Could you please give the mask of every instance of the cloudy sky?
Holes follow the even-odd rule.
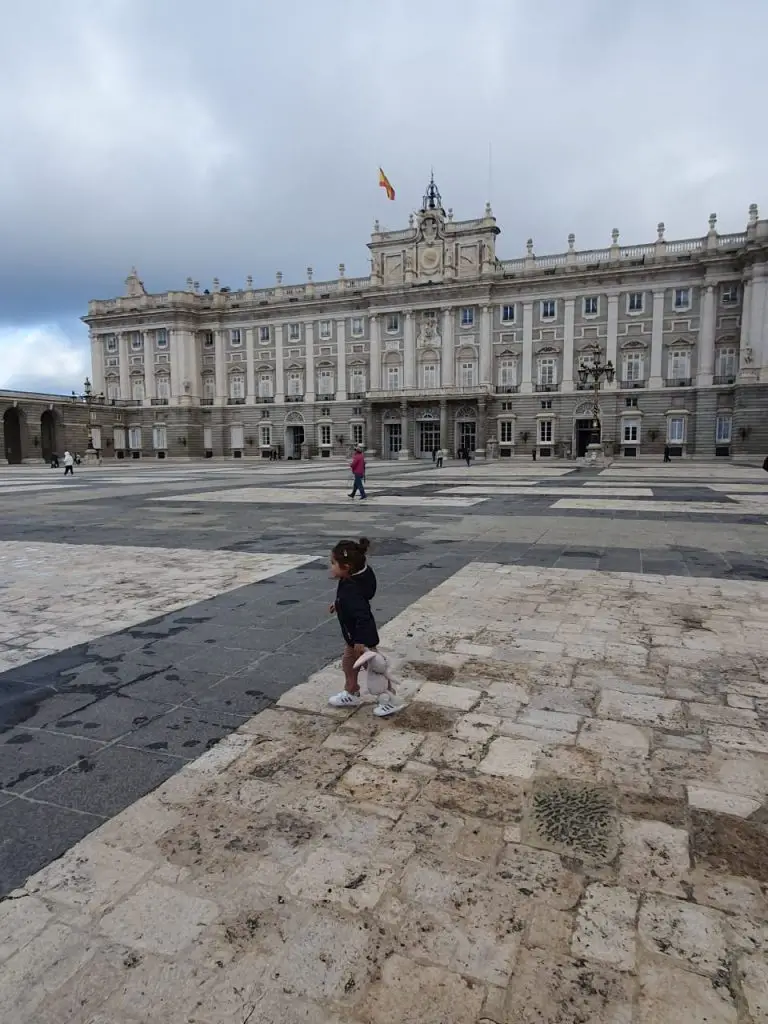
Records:
[[[89,372],[86,333],[79,321],[89,298],[122,295],[126,273],[134,263],[150,292],[183,287],[186,277],[238,287],[250,273],[258,284],[270,284],[281,269],[286,281],[303,280],[310,264],[317,278],[334,277],[340,261],[351,275],[368,273],[366,243],[375,217],[391,228],[403,227],[423,192],[432,165],[444,199],[459,219],[480,216],[489,191],[502,233],[497,250],[503,259],[521,255],[530,235],[538,253],[562,251],[572,230],[581,249],[607,244],[616,226],[624,243],[652,241],[658,220],[665,220],[668,238],[702,235],[714,210],[723,233],[743,229],[751,201],[767,216],[768,0],[452,0],[69,0],[0,0],[0,387],[68,392]],[[393,204],[377,186],[377,166],[382,165],[398,192]]]

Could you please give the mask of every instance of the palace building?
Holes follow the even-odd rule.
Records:
[[[93,387],[106,398],[101,423],[94,424],[105,457],[262,457],[276,447],[285,458],[344,455],[355,442],[386,458],[427,457],[435,447],[473,449],[479,457],[580,457],[592,436],[595,397],[590,383],[581,383],[578,368],[596,357],[615,366],[615,380],[602,383],[598,398],[599,431],[605,449],[618,458],[659,453],[666,443],[674,456],[741,457],[768,453],[768,223],[752,205],[745,231],[720,235],[714,213],[703,237],[668,241],[661,222],[654,242],[623,247],[616,229],[607,248],[582,251],[570,234],[565,252],[538,256],[530,239],[523,256],[504,260],[497,251],[500,231],[489,203],[478,219],[456,220],[431,179],[419,208],[401,230],[385,230],[376,221],[369,243],[370,275],[353,279],[340,264],[337,280],[316,282],[309,267],[304,284],[285,284],[281,272],[271,287],[223,288],[216,279],[209,291],[188,278],[185,290],[151,294],[133,271],[123,297],[89,302]]]

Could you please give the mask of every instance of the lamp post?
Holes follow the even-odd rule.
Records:
[[[600,385],[603,378],[609,385],[613,381],[615,374],[615,369],[611,361],[602,363],[602,351],[599,345],[595,344],[586,348],[586,354],[591,356],[591,363],[581,363],[578,371],[579,379],[582,384],[586,385],[591,382],[593,386],[593,408],[592,439],[587,448],[587,459],[593,464],[603,457],[604,453],[602,449],[599,398]]]
[[[88,408],[88,457],[90,457],[90,453],[94,452],[93,435],[92,429],[95,419],[95,414],[93,410],[93,405],[103,405],[105,401],[105,397],[103,393],[94,393],[92,383],[87,376],[83,385],[83,393],[79,396],[72,390],[72,402],[77,403],[82,402]],[[99,453],[97,451],[97,455],[100,461]]]

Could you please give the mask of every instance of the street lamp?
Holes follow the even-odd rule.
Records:
[[[90,409],[93,404],[103,404],[105,400],[104,393],[94,394],[93,387],[87,376],[83,385],[83,393],[78,396],[74,390],[72,392],[72,402],[82,401]]]
[[[582,363],[578,370],[579,382],[585,386],[591,382],[593,386],[593,406],[592,439],[587,449],[588,458],[592,463],[603,454],[601,438],[599,398],[600,383],[603,378],[610,384],[614,381],[615,371],[612,361],[602,362],[602,351],[599,345],[595,344],[590,346],[585,350],[585,354],[590,358],[590,363]]]

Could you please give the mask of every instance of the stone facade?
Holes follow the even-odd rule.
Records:
[[[456,222],[431,181],[418,211],[403,230],[387,231],[376,222],[369,244],[372,272],[365,278],[348,278],[341,264],[337,280],[316,282],[309,267],[305,284],[285,285],[279,272],[274,287],[231,290],[215,280],[210,291],[188,278],[186,290],[149,295],[134,270],[127,279],[125,297],[89,303],[94,388],[124,415],[113,428],[112,451],[123,456],[262,457],[276,447],[283,457],[342,455],[358,441],[385,457],[428,456],[437,445],[454,452],[466,444],[482,457],[581,455],[591,436],[594,395],[579,384],[578,369],[595,344],[616,369],[616,380],[599,395],[600,430],[605,447],[621,456],[654,455],[668,443],[674,456],[754,456],[768,450],[768,223],[752,205],[745,232],[719,235],[714,214],[704,237],[669,242],[660,223],[655,243],[622,247],[615,229],[609,248],[579,252],[571,234],[566,253],[537,257],[530,239],[525,257],[504,261],[495,254],[499,229],[489,203],[480,219]]]
[[[0,391],[0,450],[8,464],[49,462],[52,454],[57,454],[61,458],[66,450],[86,456],[91,444],[94,451],[103,444],[102,437],[106,436],[106,455],[111,454],[113,424],[120,423],[125,411],[118,406],[105,407],[100,403],[88,403],[82,399],[69,399],[61,395],[50,395],[17,391]]]

